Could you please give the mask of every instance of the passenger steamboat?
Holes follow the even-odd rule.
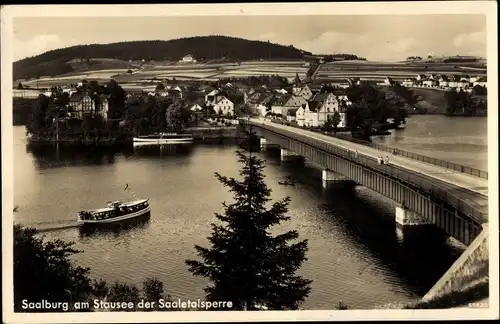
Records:
[[[151,134],[142,136],[134,137],[133,140],[134,145],[147,144],[165,144],[188,143],[193,142],[193,135],[186,133],[155,133]]]
[[[149,199],[143,199],[124,203],[120,201],[108,202],[107,207],[85,211],[80,211],[78,214],[78,223],[84,225],[108,224],[136,218],[150,213],[151,207],[149,203]]]

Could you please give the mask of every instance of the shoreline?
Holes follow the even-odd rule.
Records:
[[[131,137],[122,138],[122,139],[116,137],[96,138],[81,139],[71,138],[63,138],[58,140],[54,137],[26,137],[26,143],[30,145],[50,145],[73,146],[96,147],[107,147],[133,144],[133,138]],[[218,127],[210,128],[206,127],[202,128],[189,128],[185,130],[193,135],[195,142],[206,141],[212,142],[214,140],[218,140],[237,139],[237,126],[232,127]]]

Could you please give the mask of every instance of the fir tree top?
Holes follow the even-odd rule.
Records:
[[[211,245],[210,249],[195,245],[196,250],[203,261],[186,260],[190,271],[195,275],[206,277],[212,282],[205,290],[209,301],[233,301],[233,309],[248,310],[265,308],[277,310],[288,309],[297,309],[309,294],[311,281],[294,274],[306,259],[307,240],[294,243],[289,243],[298,239],[298,231],[290,231],[274,236],[269,233],[270,228],[290,219],[287,214],[290,197],[285,197],[269,206],[271,191],[264,181],[264,162],[252,153],[252,143],[257,138],[251,130],[247,133],[248,155],[237,150],[238,161],[244,165],[240,171],[241,180],[216,174],[216,178],[233,193],[234,202],[230,204],[223,203],[224,213],[215,215],[219,222],[212,224],[213,232],[209,239]]]

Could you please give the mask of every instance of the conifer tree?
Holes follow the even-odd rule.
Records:
[[[246,145],[249,152],[248,156],[238,149],[239,162],[243,164],[240,174],[243,179],[228,178],[215,172],[216,178],[233,193],[234,202],[230,204],[223,203],[224,214],[214,214],[220,222],[212,224],[213,231],[209,239],[212,247],[206,248],[196,245],[196,251],[203,261],[186,260],[189,269],[194,275],[208,278],[211,282],[205,290],[207,301],[232,301],[234,310],[250,310],[263,309],[278,310],[297,309],[309,294],[311,281],[294,274],[306,259],[307,240],[295,242],[298,238],[298,232],[293,230],[277,235],[270,234],[271,227],[288,220],[287,212],[290,198],[286,197],[269,206],[271,192],[264,181],[264,162],[252,154],[252,145],[256,138],[251,129],[246,135]]]

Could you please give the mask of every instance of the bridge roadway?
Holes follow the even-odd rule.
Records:
[[[441,186],[446,188],[452,194],[482,213],[484,218],[483,221],[488,223],[488,180],[438,166],[415,160],[401,156],[389,154],[374,148],[360,144],[340,139],[298,128],[275,123],[259,119],[249,119],[254,123],[285,130],[293,132],[296,134],[329,143],[341,148],[353,151],[357,151],[359,155],[374,158],[389,156],[389,165],[394,165],[399,167],[410,173],[416,174],[427,178],[431,178]]]

